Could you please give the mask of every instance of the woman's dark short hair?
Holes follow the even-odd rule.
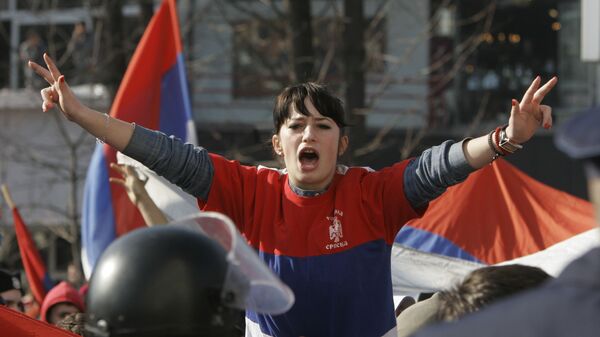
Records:
[[[298,112],[306,116],[310,115],[308,110],[304,104],[304,100],[308,97],[316,108],[323,116],[331,118],[337,125],[341,129],[347,126],[344,115],[344,109],[341,100],[330,93],[325,86],[311,82],[306,82],[287,87],[276,97],[275,104],[273,111],[274,133],[277,134],[281,127],[290,116],[290,107],[294,106]]]

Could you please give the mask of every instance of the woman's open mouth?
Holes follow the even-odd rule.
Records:
[[[319,159],[319,155],[317,151],[311,148],[305,148],[300,151],[298,157],[299,161],[301,170],[306,171],[311,171],[317,168]]]

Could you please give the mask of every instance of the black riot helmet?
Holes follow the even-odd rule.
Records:
[[[93,336],[142,336],[146,337],[163,336],[225,336],[241,335],[235,325],[242,315],[241,311],[224,305],[222,290],[228,270],[227,252],[221,245],[205,236],[186,228],[174,226],[160,226],[135,230],[112,243],[102,255],[91,277],[87,299],[88,320],[86,324],[86,331]]]

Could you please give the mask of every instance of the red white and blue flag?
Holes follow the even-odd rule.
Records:
[[[183,56],[176,2],[172,0],[165,0],[151,20],[131,60],[109,114],[113,117],[172,135],[195,144],[195,132],[191,115],[191,107]],[[144,226],[144,221],[139,212],[129,200],[124,189],[109,183],[109,177],[118,175],[109,168],[110,163],[116,162],[116,150],[106,144],[97,144],[88,169],[84,193],[82,220],[82,260],[85,273],[88,278],[97,260],[105,248],[117,237],[133,229]]]
[[[423,217],[406,224],[397,236],[392,251],[392,275],[395,295],[401,295],[435,291],[448,287],[474,269],[488,265],[518,263],[540,267],[552,275],[556,275],[572,260],[599,243],[600,235],[594,219],[594,211],[591,203],[545,185],[533,179],[503,160],[497,160],[493,164],[472,173],[466,181],[450,188],[441,196],[432,202]]]

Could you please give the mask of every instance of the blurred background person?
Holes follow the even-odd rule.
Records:
[[[71,285],[67,282],[63,281],[49,291],[44,300],[41,307],[41,320],[49,323],[55,325],[69,314],[80,313],[85,312],[84,302],[78,291]]]
[[[18,311],[23,312],[24,310],[22,302],[22,297],[23,293],[19,275],[18,273],[12,273],[6,270],[0,270],[0,304],[8,307],[14,310]]]
[[[73,75],[74,73],[73,80],[74,84],[91,83],[90,79],[93,61],[93,39],[91,33],[87,28],[85,22],[79,22],[74,25],[71,37],[68,43],[66,51],[59,62],[61,64],[66,61],[67,58],[70,58],[74,68]]]
[[[29,29],[26,34],[26,39],[20,44],[19,51],[20,60],[23,66],[24,86],[29,89],[33,89],[37,90],[40,86],[44,85],[43,81],[40,81],[39,77],[28,67],[27,62],[33,59],[43,62],[43,54],[47,48],[40,35],[33,29]]]

